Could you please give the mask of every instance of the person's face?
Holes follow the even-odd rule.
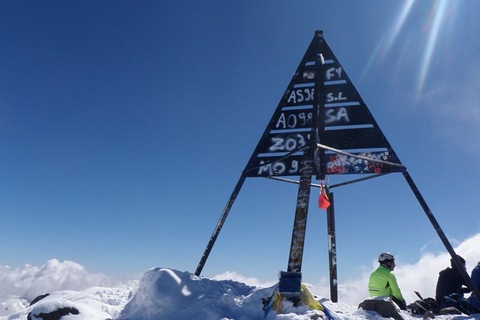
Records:
[[[393,271],[396,265],[395,262],[395,260],[393,260],[389,262],[389,266],[391,271]]]

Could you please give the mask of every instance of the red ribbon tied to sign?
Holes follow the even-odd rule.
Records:
[[[319,208],[324,209],[324,210],[328,208],[329,207],[331,203],[330,202],[327,194],[323,185],[323,183],[321,183],[320,188],[320,193],[318,202]]]

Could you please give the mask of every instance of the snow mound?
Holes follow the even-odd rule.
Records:
[[[179,320],[202,319],[219,319],[223,318],[234,319],[258,319],[263,317],[261,298],[271,295],[274,288],[260,289],[241,283],[229,280],[218,281],[205,278],[201,278],[189,273],[163,268],[156,268],[147,271],[140,283],[135,295],[122,312],[119,318],[123,320],[144,319],[175,319]],[[243,316],[238,317],[239,313]]]
[[[27,315],[31,313],[32,319],[38,319],[34,316],[43,313],[50,313],[62,308],[73,308],[79,311],[79,315],[68,316],[69,319],[84,320],[102,320],[116,318],[132,295],[130,288],[124,287],[110,288],[96,287],[92,287],[80,292],[76,291],[65,290],[54,292],[30,306],[20,307],[13,311],[10,304],[10,313],[8,316],[0,317],[0,320],[23,320],[27,319]],[[17,299],[15,305],[19,303]]]

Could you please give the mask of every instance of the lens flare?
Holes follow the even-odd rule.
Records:
[[[378,59],[382,62],[392,47],[396,39],[403,27],[412,7],[414,6],[415,0],[407,0],[404,4],[401,10],[400,14],[395,21],[394,25],[390,29],[390,31],[383,35],[382,39],[377,45],[364,70],[362,74],[362,78],[365,76],[371,65],[374,61]]]
[[[442,0],[426,1],[406,0],[403,4],[399,14],[392,25],[382,37],[366,65],[362,74],[363,79],[375,61],[382,63],[393,47],[395,43],[399,41],[399,38],[403,39],[403,49],[399,51],[402,55],[406,53],[409,47],[414,46],[419,49],[421,53],[419,61],[418,75],[416,79],[415,89],[417,98],[421,96],[423,90],[429,73],[429,69],[433,60],[436,46],[443,27],[447,18],[455,19],[455,13],[457,6],[460,2],[455,0]],[[411,30],[415,30],[414,22],[416,17],[409,19],[413,11],[420,14],[420,18],[423,23],[423,35]],[[410,26],[409,20],[413,26],[407,33],[402,31]],[[422,17],[422,12],[427,14]],[[400,55],[397,63],[400,63]],[[405,35],[409,32],[410,36]],[[421,39],[427,39],[425,42]],[[427,6],[426,10],[422,10]]]
[[[432,5],[431,16],[433,17],[433,21],[431,24],[431,29],[428,38],[421,64],[419,78],[418,76],[417,91],[417,99],[421,95],[427,76],[436,44],[439,36],[440,30],[447,12],[453,12],[455,8],[454,7],[457,2],[449,0],[436,0],[433,6]]]

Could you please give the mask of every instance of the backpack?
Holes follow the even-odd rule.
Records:
[[[461,295],[457,293],[453,293],[448,296],[444,296],[442,300],[442,307],[454,307],[459,310],[465,314],[469,315],[476,312],[475,308],[471,305],[470,301],[466,299]]]
[[[435,299],[431,298],[424,298],[426,299],[417,300],[413,303],[407,306],[407,310],[408,309],[414,314],[424,315],[427,312],[433,312],[434,314],[438,314],[440,309],[439,305],[438,304]]]

